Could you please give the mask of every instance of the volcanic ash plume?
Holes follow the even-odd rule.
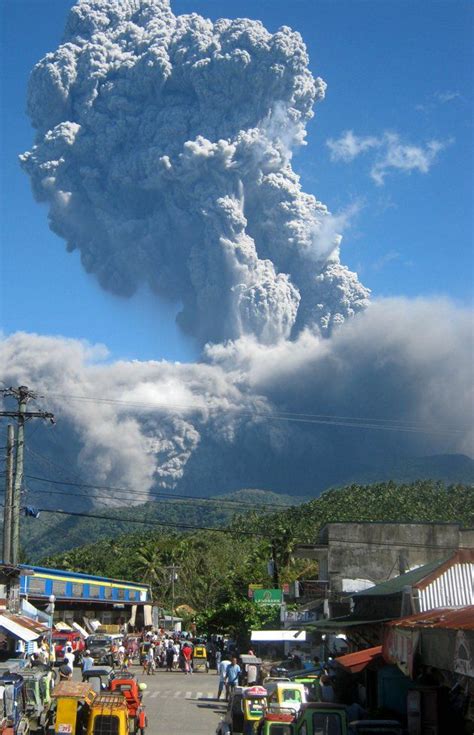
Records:
[[[51,228],[67,241],[68,250],[79,249],[85,270],[95,273],[103,287],[119,295],[131,295],[142,284],[148,284],[156,293],[181,303],[180,326],[203,344],[250,335],[266,345],[297,335],[304,327],[324,334],[366,305],[368,292],[339,261],[339,240],[326,207],[301,190],[299,179],[291,167],[291,149],[304,143],[306,122],[311,118],[313,103],[324,96],[325,83],[309,72],[307,52],[299,34],[284,26],[272,35],[258,21],[221,19],[213,23],[194,14],[175,17],[167,0],[81,0],[71,9],[62,46],[39,61],[32,73],[29,88],[28,110],[37,133],[35,146],[21,157],[24,169],[30,174],[36,199],[49,202]]]

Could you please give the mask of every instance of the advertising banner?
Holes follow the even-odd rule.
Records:
[[[254,601],[261,605],[268,606],[280,606],[282,602],[282,593],[281,589],[258,589],[254,591]]]

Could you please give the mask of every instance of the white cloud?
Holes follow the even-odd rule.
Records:
[[[434,94],[435,99],[439,101],[440,103],[444,104],[453,101],[453,100],[461,97],[460,91],[445,90],[447,91],[439,91]]]
[[[348,130],[338,139],[329,139],[325,142],[331,151],[331,160],[338,161],[351,162],[359,155],[373,148],[377,148],[382,144],[381,140],[373,136],[365,137],[354,135],[353,131]]]
[[[453,102],[455,100],[463,99],[460,92],[456,90],[445,90],[441,91],[437,91],[427,98],[426,102],[415,105],[415,110],[427,113],[433,111],[438,106]]]
[[[428,173],[430,169],[435,162],[439,152],[448,146],[450,141],[444,141],[432,140],[423,145],[415,145],[403,143],[397,134],[386,133],[384,137],[386,143],[381,157],[375,163],[372,168],[370,173],[371,177],[378,185],[383,185],[386,175],[394,170],[407,172],[416,171],[420,173]]]
[[[443,141],[434,139],[422,144],[416,145],[403,141],[398,133],[386,132],[379,137],[369,136],[357,136],[351,131],[346,131],[337,139],[329,139],[326,143],[331,152],[331,160],[349,163],[357,157],[370,151],[376,151],[374,162],[370,170],[370,175],[377,185],[383,185],[386,176],[394,171],[427,173],[435,162],[440,152],[452,143],[451,139]]]

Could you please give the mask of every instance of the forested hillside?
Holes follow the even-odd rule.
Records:
[[[306,561],[293,559],[292,552],[296,544],[315,540],[319,529],[330,521],[457,521],[465,527],[474,527],[474,489],[470,486],[458,485],[447,487],[439,483],[422,481],[408,485],[390,483],[351,487],[329,491],[316,500],[270,513],[260,509],[235,515],[228,525],[218,530],[171,532],[163,527],[115,536],[42,559],[45,565],[114,577],[142,580],[152,585],[156,599],[169,604],[169,574],[162,569],[172,563],[179,565],[179,580],[176,587],[177,603],[185,603],[197,610],[215,610],[224,606],[227,612],[244,603],[248,582],[269,584],[267,564],[273,547],[282,583],[316,573],[315,565]]]

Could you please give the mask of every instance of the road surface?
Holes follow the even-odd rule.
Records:
[[[181,672],[169,672],[159,669],[153,676],[141,675],[141,668],[134,666],[133,669],[139,680],[148,684],[143,699],[147,711],[149,724],[146,735],[214,735],[218,723],[225,710],[225,703],[216,699],[217,694],[218,678],[215,672],[209,673],[196,672],[192,675],[186,675]]]

